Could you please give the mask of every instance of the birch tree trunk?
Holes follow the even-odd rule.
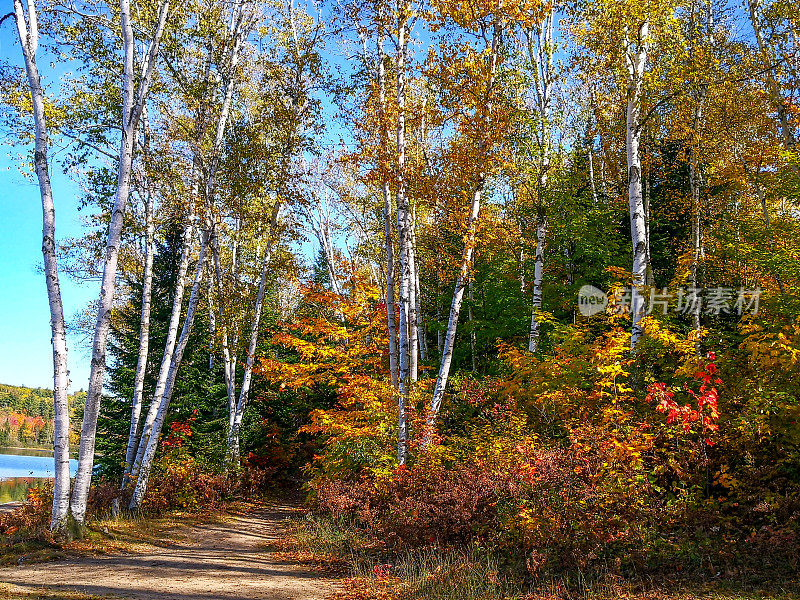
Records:
[[[536,27],[534,32],[528,32],[528,54],[534,70],[534,78],[537,106],[536,118],[538,143],[541,161],[538,167],[538,185],[537,238],[533,287],[533,297],[528,348],[530,352],[537,352],[540,334],[539,314],[542,304],[542,285],[544,269],[544,253],[546,245],[547,221],[546,203],[548,174],[550,166],[551,138],[550,125],[551,99],[554,80],[553,69],[553,13],[551,9]]]
[[[480,171],[472,196],[463,253],[453,295],[440,365],[427,418],[423,441],[424,446],[429,445],[433,436],[436,419],[440,410],[450,372],[458,322],[465,289],[468,284],[475,244],[478,217],[479,217],[481,200],[486,180],[486,174]],[[491,114],[491,94],[495,84],[499,53],[500,36],[502,31],[500,23],[495,20],[493,36],[491,42],[490,69],[489,79],[487,83],[485,113],[488,118]],[[483,151],[489,134],[486,132],[479,151]],[[490,127],[490,123],[486,123],[485,127]]]
[[[239,434],[244,413],[248,400],[257,345],[259,328],[267,280],[268,269],[272,254],[272,246],[268,240],[262,262],[259,286],[256,299],[245,368],[239,396],[229,430],[227,442],[227,457],[228,465],[238,469],[240,456]],[[270,221],[270,229],[271,237],[276,238],[277,221],[281,203],[279,199],[275,203]]]
[[[414,217],[412,221],[413,226],[411,231],[412,243],[411,247],[413,256],[412,264],[414,265],[414,310],[416,325],[416,332],[418,351],[418,360],[426,361],[427,357],[427,342],[425,329],[422,317],[421,299],[422,297],[419,270],[419,263],[416,258],[416,251],[417,247],[416,238],[416,211],[413,211]],[[416,368],[412,371],[415,382],[418,377],[418,368]]]
[[[49,143],[44,98],[36,57],[38,46],[38,16],[34,0],[27,0],[27,17],[21,0],[14,0],[14,14],[23,55],[31,97],[35,136],[34,141],[34,166],[39,184],[43,215],[42,250],[50,316],[53,356],[54,440],[54,493],[50,529],[61,533],[66,527],[69,509],[70,476],[69,461],[69,402],[68,395],[69,379],[65,320],[60,288],[55,240],[55,210],[48,165],[48,149]]]
[[[160,3],[158,23],[144,59],[137,88],[134,68],[135,46],[129,0],[120,0],[120,14],[124,52],[124,70],[122,92],[122,131],[119,156],[117,189],[107,235],[106,248],[96,322],[95,326],[89,380],[80,440],[77,474],[74,483],[70,506],[75,521],[82,525],[85,519],[86,505],[93,471],[96,430],[105,372],[107,338],[110,330],[110,320],[116,285],[116,276],[120,241],[130,190],[132,164],[138,123],[146,101],[169,11],[170,0],[164,0]]]
[[[240,32],[241,21],[235,21],[239,24],[234,31],[235,38],[229,59],[230,73],[227,79],[223,102],[215,134],[210,168],[206,186],[206,196],[209,206],[212,252],[217,292],[217,307],[222,326],[222,345],[225,381],[228,401],[229,431],[233,425],[236,401],[236,360],[235,351],[237,340],[233,342],[234,352],[232,356],[229,333],[225,317],[224,302],[225,293],[218,234],[218,222],[214,215],[214,204],[216,189],[216,171],[223,142],[234,91],[234,70],[237,64],[242,36]],[[238,252],[238,238],[233,247],[232,273],[235,280]]]
[[[588,150],[588,162],[590,182],[593,201],[596,206],[598,203],[598,198],[596,185],[595,180],[593,162],[593,150],[591,145]],[[590,143],[593,144],[593,139]]]
[[[194,232],[194,216],[190,214],[189,221],[184,230],[181,253],[176,280],[176,286],[173,298],[173,304],[168,327],[166,340],[158,377],[149,409],[142,426],[135,456],[130,471],[130,478],[135,480],[138,476],[145,450],[151,436],[161,402],[168,384],[168,379],[174,356],[186,282],[186,276],[189,263]]]
[[[703,110],[708,91],[707,83],[701,83],[697,95],[692,127],[693,135],[692,146],[690,150],[689,178],[692,206],[691,240],[693,251],[692,261],[690,269],[692,286],[697,294],[699,290],[699,280],[701,263],[704,257],[704,251],[702,241],[702,217],[703,209],[701,197],[701,190],[703,183],[699,153],[699,139],[702,134],[704,119]],[[706,14],[704,38],[709,51],[713,42],[713,29],[714,25],[712,4],[712,0],[706,0]],[[701,328],[701,302],[693,302],[692,321],[694,330],[699,332]],[[696,354],[700,356],[702,352],[699,337],[695,343]]]
[[[228,31],[230,49],[224,69],[224,81],[223,100],[217,122],[209,163],[205,189],[208,212],[210,239],[217,292],[217,307],[222,327],[223,366],[228,404],[229,424],[228,431],[232,428],[236,402],[236,361],[235,350],[238,340],[233,340],[234,356],[231,353],[229,333],[225,316],[224,303],[225,293],[221,263],[217,220],[215,216],[216,176],[230,114],[236,83],[236,73],[244,40],[249,29],[245,23],[244,0],[239,0],[234,6],[230,16]],[[238,237],[233,248],[232,271],[235,280],[238,251]]]
[[[442,285],[441,281],[442,277],[441,258],[441,253],[437,248],[436,263],[437,272],[436,275],[436,303],[435,316],[437,323],[437,351],[440,357],[443,351],[443,343],[444,339],[441,327],[442,310],[441,306],[442,300]]]
[[[436,418],[440,410],[450,371],[456,335],[457,325],[463,300],[464,292],[468,284],[470,276],[469,272],[475,245],[476,228],[484,182],[484,177],[482,174],[473,193],[468,224],[465,247],[463,253],[450,310],[448,325],[444,341],[443,353],[427,420],[424,442],[427,446],[431,441]]]
[[[142,303],[140,322],[140,339],[137,363],[135,374],[130,429],[125,458],[125,466],[122,484],[123,489],[127,487],[128,481],[136,451],[137,441],[139,436],[144,384],[149,348],[149,336],[152,290],[154,250],[154,235],[155,229],[153,215],[153,199],[151,194],[147,193],[145,200],[146,237],[145,252],[145,262],[143,276]]]
[[[386,293],[385,299],[389,339],[389,363],[391,379],[393,388],[397,391],[399,384],[398,361],[398,343],[395,301],[395,283],[394,276],[395,266],[391,218],[391,196],[388,181],[384,181],[382,185],[384,204],[383,210],[385,231],[385,243],[387,258]]]
[[[416,346],[416,326],[412,300],[414,292],[412,288],[414,268],[412,263],[409,201],[406,194],[405,179],[405,124],[407,27],[407,0],[398,0],[397,100],[398,104],[398,117],[396,131],[397,154],[396,193],[397,221],[400,256],[400,282],[399,291],[400,309],[398,411],[398,464],[405,465],[407,457],[408,428],[406,410],[406,404],[411,382],[415,380]]]
[[[212,223],[211,236],[212,252],[217,293],[217,307],[222,325],[222,336],[223,370],[226,386],[228,405],[229,424],[228,430],[232,429],[236,402],[235,379],[236,375],[235,368],[235,360],[230,351],[228,327],[225,317],[224,292],[225,294],[216,221],[215,218]]]
[[[544,265],[544,253],[546,241],[546,235],[548,223],[546,214],[542,206],[537,214],[537,240],[534,269],[533,292],[533,307],[529,337],[529,343],[528,350],[535,353],[538,349],[540,334],[540,327],[539,314],[541,310],[542,302],[542,288]]]
[[[216,335],[216,318],[214,306],[214,289],[213,285],[214,279],[211,272],[206,275],[207,279],[207,297],[209,321],[209,371],[213,372],[215,365],[215,356],[214,358]]]
[[[157,448],[160,435],[169,406],[174,388],[175,381],[192,328],[200,295],[200,291],[208,242],[208,235],[204,233],[203,236],[186,315],[178,344],[174,355],[171,361],[164,391],[160,398],[154,398],[153,404],[157,406],[150,432],[145,442],[144,435],[140,441],[141,458],[134,469],[136,483],[129,506],[130,511],[139,511],[146,492],[150,472]]]
[[[644,299],[640,292],[646,281],[647,265],[647,226],[642,191],[642,174],[640,148],[641,126],[640,122],[642,85],[649,41],[649,23],[645,21],[639,26],[636,41],[631,41],[626,33],[625,48],[625,61],[628,74],[626,124],[626,147],[628,178],[629,211],[633,254],[631,304],[632,331],[631,340],[631,350],[634,350],[642,334],[641,320],[644,314]]]

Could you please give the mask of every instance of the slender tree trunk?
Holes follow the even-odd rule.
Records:
[[[267,280],[268,269],[272,253],[272,247],[269,242],[263,256],[259,286],[256,299],[245,368],[239,398],[235,408],[235,412],[229,432],[227,442],[227,457],[229,466],[238,468],[240,456],[239,434],[244,413],[248,400],[256,352],[259,328]],[[272,237],[276,238],[277,221],[281,203],[277,199],[270,222],[270,230]]]
[[[692,261],[690,269],[692,286],[695,294],[699,293],[700,275],[700,269],[703,258],[702,231],[702,217],[703,209],[701,195],[701,190],[703,183],[699,153],[700,139],[702,135],[704,120],[703,110],[708,91],[708,85],[702,82],[697,94],[692,126],[693,137],[689,160],[689,179],[692,205],[691,240],[693,252]],[[705,43],[709,50],[713,41],[713,22],[712,0],[706,0]],[[701,328],[701,302],[693,302],[692,319],[693,329],[698,333]],[[695,343],[696,354],[700,356],[702,352],[701,344],[699,338]],[[696,49],[692,47],[692,56],[696,55]],[[691,42],[694,47],[694,35]]]
[[[237,80],[237,71],[242,45],[249,29],[245,23],[244,0],[238,0],[233,6],[230,16],[228,30],[228,41],[230,48],[224,69],[222,99],[222,103],[217,121],[205,186],[205,193],[208,212],[207,216],[217,295],[218,312],[222,326],[222,346],[224,375],[228,402],[229,425],[228,432],[232,429],[236,402],[236,358],[235,353],[238,342],[237,336],[234,337],[232,354],[224,303],[225,293],[221,263],[217,220],[214,207],[216,197],[217,173]],[[238,238],[234,241],[231,274],[235,286],[238,254]],[[211,308],[210,308],[212,322],[217,329]],[[197,156],[197,163],[201,162]]]
[[[441,326],[442,314],[441,310],[442,296],[442,285],[441,281],[442,277],[441,260],[441,254],[437,249],[436,265],[437,263],[436,295],[436,310],[437,332],[437,351],[440,357],[441,357],[443,350],[444,338]]]
[[[655,282],[651,259],[650,230],[650,213],[651,197],[650,193],[651,187],[651,169],[645,164],[642,169],[643,197],[643,201],[645,221],[645,232],[646,254],[647,267],[645,277],[645,282],[647,286],[653,286]]]
[[[335,264],[335,254],[333,246],[330,236],[330,230],[328,218],[328,211],[327,206],[324,214],[321,206],[322,200],[320,197],[317,207],[319,222],[319,241],[326,259],[326,264],[332,292],[338,296],[342,296],[341,290],[334,266]]]
[[[644,314],[644,300],[641,291],[646,282],[648,263],[647,259],[646,220],[642,191],[642,172],[640,150],[641,127],[640,120],[642,83],[647,56],[647,51],[649,40],[649,24],[646,20],[638,29],[637,39],[634,43],[626,37],[625,58],[628,76],[626,123],[626,148],[628,172],[628,184],[629,208],[633,255],[631,302],[632,331],[631,340],[631,350],[634,350],[643,332],[640,322]]]
[[[548,222],[544,207],[540,207],[537,216],[537,239],[534,272],[533,289],[533,307],[529,337],[529,343],[528,350],[535,353],[538,349],[540,334],[540,326],[539,315],[542,305],[542,287],[544,267],[544,255]]]
[[[398,463],[403,466],[407,460],[408,428],[406,410],[406,404],[410,386],[416,378],[414,373],[416,349],[416,325],[413,310],[413,291],[412,286],[414,270],[412,262],[409,200],[406,195],[405,178],[405,117],[406,81],[407,21],[408,17],[406,0],[398,0],[398,43],[397,66],[397,89],[398,117],[396,131],[397,153],[397,184],[396,195],[397,217],[400,257],[400,310],[398,412]]]
[[[152,291],[155,229],[153,215],[153,196],[148,192],[145,199],[146,240],[145,249],[145,262],[143,275],[142,304],[140,323],[140,339],[138,356],[134,382],[130,428],[125,458],[125,466],[122,484],[123,489],[128,486],[128,481],[136,451],[136,447],[140,429],[140,420],[142,407],[144,383],[149,347],[149,335]]]
[[[593,161],[593,149],[591,145],[588,150],[588,162],[590,182],[592,194],[592,198],[595,205],[599,204],[598,203],[598,198],[596,185],[595,180]],[[593,140],[589,143],[594,144]]]
[[[235,381],[235,358],[230,354],[229,335],[225,313],[225,307],[224,302],[225,294],[216,219],[213,220],[211,230],[211,243],[217,294],[217,307],[222,325],[221,337],[223,361],[223,370],[226,386],[226,391],[228,402],[228,409],[229,421],[228,432],[233,426],[233,421],[235,413],[236,398]]]
[[[447,330],[445,335],[443,352],[426,425],[425,440],[426,445],[431,441],[434,425],[440,409],[449,376],[455,342],[457,326],[465,289],[468,285],[470,274],[469,272],[475,245],[476,229],[484,183],[483,174],[473,193],[465,245],[451,305]]]
[[[529,57],[534,69],[534,77],[537,105],[538,142],[541,155],[537,190],[539,206],[537,214],[537,239],[533,287],[533,297],[528,350],[534,353],[538,348],[540,329],[539,315],[542,303],[542,284],[544,269],[544,256],[547,227],[546,206],[548,174],[550,167],[551,139],[550,122],[551,100],[554,78],[552,65],[554,48],[552,40],[554,15],[551,8],[535,29],[535,33],[527,32]]]
[[[214,357],[216,334],[216,318],[213,301],[214,295],[213,277],[211,271],[206,275],[207,279],[207,293],[209,324],[209,371],[213,372],[215,365],[215,355]],[[208,268],[211,270],[212,266]]]
[[[149,92],[149,88],[169,10],[169,0],[163,0],[160,5],[158,23],[143,64],[138,87],[134,70],[135,44],[131,21],[129,0],[120,0],[120,13],[124,51],[122,132],[119,157],[117,190],[107,234],[104,264],[92,350],[91,366],[80,441],[77,473],[75,478],[70,505],[72,514],[77,523],[83,524],[93,469],[97,422],[102,394],[106,360],[106,346],[115,291],[118,256],[125,213],[130,192],[132,164],[137,127]]]
[[[138,511],[141,507],[146,491],[150,472],[157,448],[160,435],[169,406],[174,389],[174,385],[191,332],[200,296],[200,287],[204,270],[205,259],[208,242],[208,234],[203,234],[202,241],[186,315],[178,344],[170,365],[165,388],[160,398],[154,398],[154,403],[158,406],[150,433],[145,441],[144,437],[140,442],[141,458],[134,470],[136,474],[136,483],[129,507],[130,511]]]
[[[475,245],[478,220],[482,195],[486,181],[486,173],[480,172],[472,195],[465,239],[465,245],[452,299],[448,324],[440,365],[426,421],[423,443],[426,446],[430,444],[434,433],[435,423],[441,407],[450,372],[458,322],[465,289],[469,281],[473,254]],[[491,44],[490,69],[490,77],[487,83],[485,112],[487,121],[484,126],[491,127],[491,95],[494,88],[498,63],[501,26],[500,22],[495,22]],[[485,149],[487,133],[481,143],[480,152]]]
[[[389,341],[389,363],[392,385],[394,389],[398,389],[399,383],[398,360],[398,342],[396,318],[394,273],[395,267],[392,230],[391,223],[391,198],[388,181],[384,181],[383,185],[385,238],[386,242],[387,265],[386,288],[385,304],[386,304]]]
[[[27,6],[27,17],[21,0],[14,0],[14,13],[23,54],[31,97],[35,133],[34,144],[34,165],[39,184],[43,215],[42,250],[50,316],[53,356],[54,440],[54,493],[50,526],[53,531],[61,532],[65,528],[68,516],[70,483],[69,454],[69,400],[68,395],[69,379],[65,320],[60,289],[55,238],[56,223],[55,210],[48,165],[48,151],[49,143],[44,98],[36,57],[38,46],[38,17],[34,0],[29,0]]]
[[[419,264],[416,251],[417,247],[416,236],[416,217],[413,220],[414,225],[412,228],[412,246],[414,270],[414,287],[415,305],[414,310],[416,317],[416,334],[418,346],[418,360],[426,361],[427,357],[427,342],[425,329],[422,317],[422,309],[421,305],[422,297],[419,270]],[[414,218],[416,215],[416,211],[414,211]],[[415,373],[419,369],[414,369]]]
[[[194,216],[190,215],[184,231],[181,251],[171,314],[167,332],[165,347],[153,396],[148,412],[142,426],[134,461],[131,468],[130,476],[134,481],[139,476],[140,466],[156,420],[161,403],[168,385],[169,376],[175,353],[187,274],[194,234]]]

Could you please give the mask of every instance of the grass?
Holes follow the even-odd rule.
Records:
[[[5,600],[110,600],[119,596],[99,596],[70,591],[38,590],[34,590],[6,584],[0,584],[0,599]]]
[[[341,600],[768,600],[800,600],[796,582],[790,590],[777,585],[768,589],[738,586],[730,582],[692,582],[677,584],[648,581],[629,581],[609,573],[592,581],[570,582],[555,580],[524,583],[510,575],[497,558],[478,549],[430,548],[390,554],[380,541],[371,538],[364,532],[319,517],[309,516],[294,520],[288,531],[287,538],[273,548],[291,558],[324,570],[346,575],[336,599]]]

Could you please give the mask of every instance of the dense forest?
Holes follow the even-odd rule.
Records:
[[[478,597],[506,597],[559,577],[571,590],[598,576],[791,583],[800,568],[800,280],[798,11],[790,0],[688,0],[553,2],[536,0],[258,1],[82,0],[70,3],[14,0],[20,56],[4,66],[0,96],[4,131],[31,157],[44,205],[43,257],[53,334],[55,478],[50,526],[56,533],[84,524],[94,511],[153,512],[176,506],[188,508],[279,488],[302,489],[315,523],[363,540],[379,577],[405,552],[473,552],[497,562]],[[73,417],[67,394],[67,325],[92,340],[90,370],[80,417]],[[76,323],[66,323],[58,279],[67,277],[99,288],[98,298]],[[69,240],[57,235],[54,214],[67,201],[81,202],[86,234]],[[61,199],[49,179],[60,168],[80,183],[81,198]],[[78,443],[78,472],[71,482],[66,459]],[[431,582],[462,571],[431,564]],[[36,64],[60,63],[59,80]],[[70,441],[70,426],[80,418],[80,439]]]
[[[16,446],[30,448],[52,448],[53,444],[54,407],[53,390],[0,384],[0,446]],[[73,413],[80,408],[84,395],[79,392],[70,395],[69,400]]]

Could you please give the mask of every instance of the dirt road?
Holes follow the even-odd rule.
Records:
[[[142,600],[322,600],[335,590],[333,581],[303,567],[280,560],[266,548],[268,543],[280,538],[285,522],[296,510],[287,506],[277,505],[222,523],[192,526],[165,548],[155,548],[147,553],[72,559],[59,562],[0,569],[0,582],[18,586],[20,591],[66,590],[88,594]],[[0,584],[0,598],[4,594]]]

